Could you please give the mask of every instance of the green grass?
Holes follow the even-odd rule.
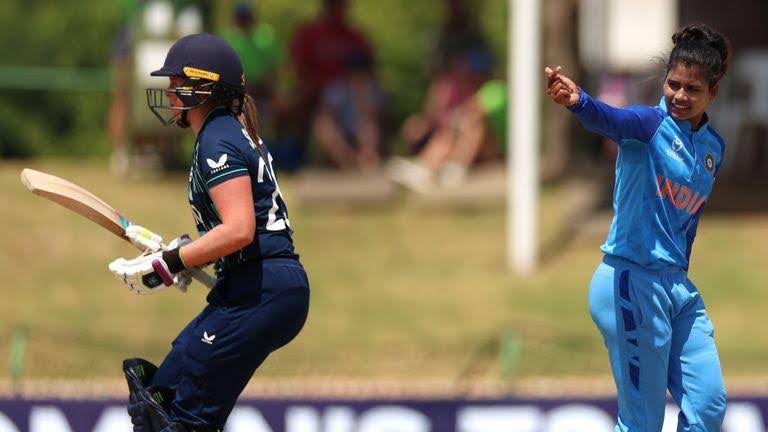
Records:
[[[587,312],[587,285],[598,260],[602,235],[582,235],[549,260],[531,279],[513,276],[505,267],[505,220],[503,204],[472,210],[413,206],[410,200],[399,200],[378,207],[304,206],[292,199],[293,181],[282,178],[298,248],[313,285],[310,318],[298,339],[271,357],[258,373],[266,377],[322,376],[388,378],[433,378],[498,377],[498,339],[511,330],[523,340],[517,376],[608,376],[607,354]],[[150,297],[133,296],[110,275],[105,266],[115,257],[135,255],[132,248],[90,222],[27,192],[19,180],[19,171],[25,164],[77,182],[124,212],[129,217],[167,236],[195,230],[185,199],[186,177],[178,176],[155,181],[117,179],[109,175],[101,162],[0,162],[0,272],[2,283],[0,310],[0,377],[8,375],[8,346],[12,327],[22,325],[29,329],[26,376],[94,377],[117,376],[122,358],[139,355],[159,361],[177,332],[203,307],[205,292],[197,286],[184,296],[173,289]],[[734,216],[708,214],[701,221],[691,276],[704,295],[717,330],[717,339],[726,375],[768,374],[768,335],[759,319],[768,306],[765,283],[768,279],[768,215]],[[542,237],[550,240],[565,216],[563,189],[550,187],[542,192]]]

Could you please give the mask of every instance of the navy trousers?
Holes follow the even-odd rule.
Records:
[[[255,371],[268,355],[289,342],[299,333],[307,318],[309,303],[309,286],[306,273],[298,260],[277,258],[244,263],[218,280],[208,297],[208,304],[200,314],[189,323],[172,343],[172,348],[154,377],[152,384],[169,387],[176,392],[169,413],[172,419],[190,427],[206,430],[222,429],[238,397]]]

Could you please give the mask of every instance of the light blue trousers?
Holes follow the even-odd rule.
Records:
[[[725,415],[726,397],[719,358],[714,341],[714,331],[699,292],[683,270],[652,271],[618,257],[606,256],[595,272],[590,285],[589,305],[592,318],[602,334],[609,356],[618,394],[619,419],[614,432],[660,432],[663,424],[667,389],[681,409],[677,431],[719,432]]]

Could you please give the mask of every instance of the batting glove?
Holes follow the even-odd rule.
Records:
[[[125,235],[131,242],[133,244],[141,250],[147,252],[157,252],[163,249],[162,238],[161,236],[139,225],[129,225],[125,230]]]
[[[140,256],[131,260],[119,258],[109,264],[110,271],[133,292],[142,295],[152,294],[174,284],[174,278],[185,269],[177,248],[171,251],[157,252]]]

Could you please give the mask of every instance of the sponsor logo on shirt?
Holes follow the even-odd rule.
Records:
[[[671,158],[676,160],[683,163],[683,158],[676,152],[680,152],[684,147],[684,145],[682,141],[679,137],[675,136],[670,148],[667,148],[665,153]]]
[[[684,145],[681,139],[678,137],[676,135],[673,141],[672,148],[675,152],[679,152],[684,146]]]
[[[679,155],[670,149],[667,149],[666,152],[667,156],[680,162],[683,162],[683,158]]]
[[[209,166],[212,170],[211,174],[214,174],[228,168],[227,159],[227,153],[221,155],[217,161],[210,159],[205,160]]]
[[[685,211],[690,214],[695,214],[706,201],[707,195],[702,196],[697,192],[690,189],[662,176],[657,176],[657,182],[658,186],[656,195],[669,200],[676,207]]]
[[[204,331],[203,338],[200,340],[203,342],[212,345],[216,335],[208,335],[207,331]]]

